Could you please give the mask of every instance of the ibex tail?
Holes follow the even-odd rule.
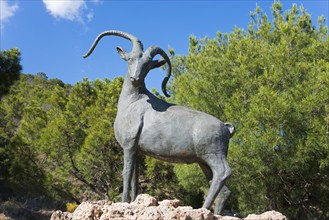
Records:
[[[228,122],[227,122],[225,123],[224,123],[226,127],[227,127],[229,132],[230,132],[232,138],[232,136],[233,136],[235,132],[235,128],[233,124]]]

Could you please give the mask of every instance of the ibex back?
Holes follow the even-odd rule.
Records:
[[[133,45],[132,51],[128,53],[121,47],[117,47],[118,54],[128,63],[128,71],[124,81],[118,104],[118,110],[114,126],[116,139],[122,147],[124,151],[123,192],[123,202],[128,202],[135,199],[138,193],[138,171],[137,156],[139,152],[166,161],[180,163],[198,163],[208,179],[211,183],[209,191],[204,203],[203,207],[209,210],[218,193],[220,197],[215,211],[218,214],[222,211],[223,205],[229,194],[229,190],[224,185],[226,180],[231,174],[231,170],[227,162],[227,155],[229,140],[234,133],[234,126],[230,123],[224,123],[211,115],[185,107],[168,103],[156,97],[146,89],[145,82],[145,78],[150,70],[161,66],[167,63],[167,74],[162,83],[162,90],[165,95],[169,96],[166,91],[166,84],[171,74],[171,63],[169,58],[165,52],[160,48],[156,46],[149,47],[144,53],[143,46],[140,40],[130,34],[119,31],[111,30],[102,33],[98,36],[85,57],[90,55],[101,38],[108,35],[113,35],[125,38],[131,41]],[[160,55],[163,58],[159,60],[153,60],[156,55]],[[130,192],[132,188],[132,197],[130,200]]]

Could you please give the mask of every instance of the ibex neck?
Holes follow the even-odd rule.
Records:
[[[119,100],[119,105],[126,105],[136,101],[144,96],[142,95],[145,94],[147,90],[146,91],[145,83],[138,87],[135,87],[130,80],[129,77],[126,77],[124,81],[122,89]]]

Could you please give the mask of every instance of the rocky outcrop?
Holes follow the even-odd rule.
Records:
[[[205,208],[195,209],[189,206],[180,206],[180,200],[165,200],[158,202],[155,198],[145,194],[142,194],[137,197],[135,201],[129,204],[127,203],[113,203],[109,201],[106,201],[84,202],[79,205],[73,213],[59,211],[55,211],[51,216],[51,220],[242,220],[236,217],[215,215]],[[247,216],[246,220],[288,220],[285,216],[280,213],[273,211],[267,212],[260,215],[251,215]]]
[[[285,216],[279,212],[273,211],[269,211],[264,213],[263,213],[259,215],[251,214],[247,216],[244,220],[288,220],[286,216]]]

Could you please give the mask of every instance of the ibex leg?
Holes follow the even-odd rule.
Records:
[[[136,150],[131,148],[127,149],[124,149],[124,160],[123,179],[123,190],[122,201],[125,202],[130,202],[130,196],[131,184],[134,168],[135,170],[136,160]]]
[[[222,213],[225,203],[227,200],[230,194],[230,190],[224,185],[217,196],[215,200],[215,203],[214,214],[220,215]],[[210,168],[207,164],[201,163],[199,163],[200,166],[210,184],[211,184],[212,176],[212,172]]]
[[[137,154],[134,168],[135,166],[134,170],[131,183],[132,185],[131,197],[131,201],[134,201],[136,198],[138,194],[138,185],[139,169],[139,159]]]
[[[213,174],[211,185],[207,196],[205,201],[203,205],[203,209],[204,208],[210,209],[210,208],[216,197],[217,196],[224,185],[227,178],[231,175],[231,171],[228,165],[227,161],[225,157],[221,155],[217,155],[213,154],[214,155],[207,155],[207,159],[206,157],[205,160],[209,166]]]
[[[231,193],[231,191],[224,185],[220,191],[218,195],[215,200],[215,205],[214,214],[219,215],[222,213],[224,206]]]

